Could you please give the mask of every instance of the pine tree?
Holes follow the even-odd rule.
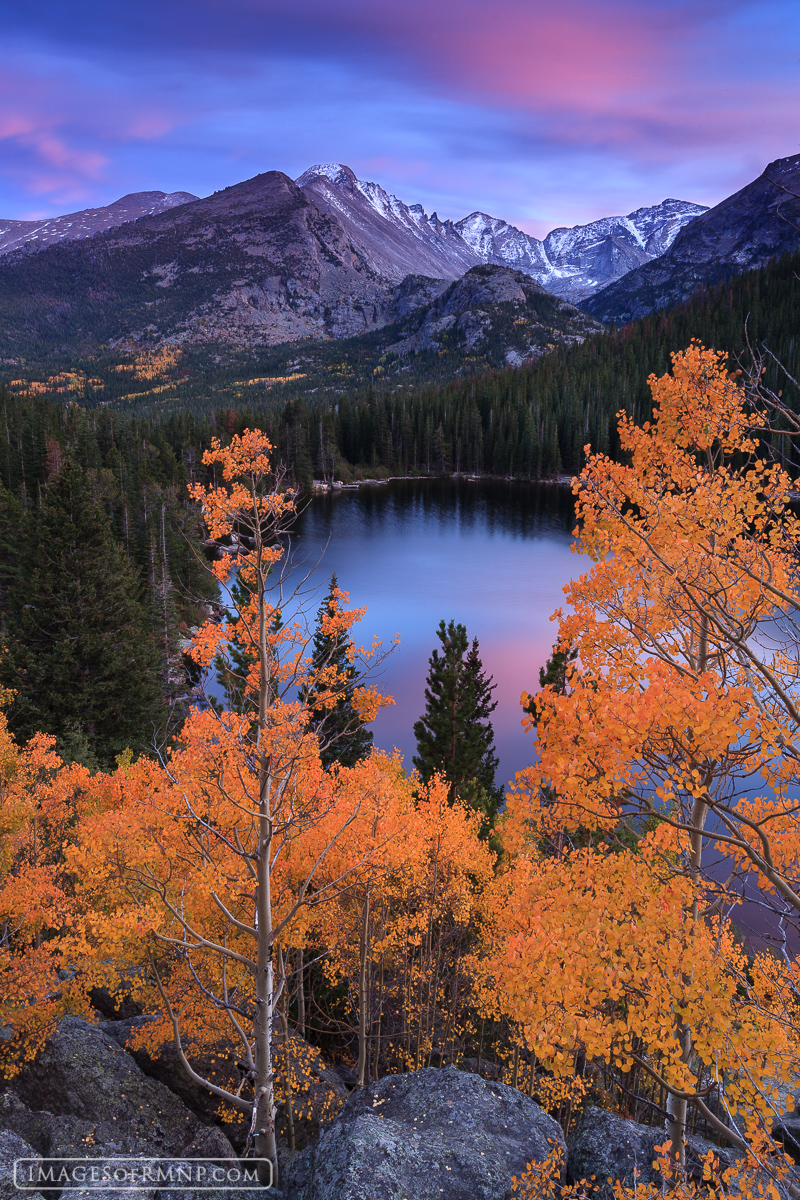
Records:
[[[553,646],[551,655],[539,671],[539,680],[540,690],[550,686],[552,691],[562,695],[566,693],[568,670],[577,658],[578,652],[576,648],[572,647],[561,650],[557,644]],[[535,696],[531,696],[528,703],[523,706],[523,710],[531,715],[536,722],[538,711]]]
[[[490,717],[498,702],[491,700],[495,686],[482,667],[477,637],[470,646],[465,626],[452,621],[446,626],[442,619],[437,632],[443,650],[434,649],[429,661],[429,669],[425,691],[426,711],[413,727],[419,753],[412,759],[424,784],[436,773],[443,774],[450,786],[449,801],[461,800],[484,814],[487,829],[493,824],[502,799],[502,791],[496,787],[495,776],[499,763],[494,747],[494,735]]]
[[[245,687],[248,674],[256,660],[255,652],[232,639],[226,648],[226,654],[217,656],[214,664],[217,680],[224,690],[225,698],[225,706],[211,697],[211,706],[220,711],[225,707],[238,713],[244,712],[246,707],[245,694]],[[231,601],[231,607],[225,610],[225,624],[234,629],[239,620],[239,608],[245,606],[247,601],[247,592],[236,576],[227,583],[227,588]]]
[[[319,735],[322,761],[326,768],[336,763],[350,768],[370,753],[373,742],[373,732],[366,728],[353,701],[358,673],[353,661],[352,639],[345,634],[328,632],[324,627],[326,618],[336,615],[340,608],[337,578],[333,573],[327,595],[318,611],[311,658],[313,674],[318,678],[325,672],[335,673],[334,690],[337,698],[332,706],[324,705],[314,708],[314,700],[322,689],[316,688],[301,697],[311,707],[312,715],[309,725]]]
[[[42,492],[40,507],[29,511],[15,531],[3,530],[3,542],[15,535],[16,552],[6,570],[5,653],[0,660],[1,682],[17,691],[8,719],[16,735],[25,740],[38,731],[54,734],[65,757],[94,765],[108,765],[127,748],[145,750],[166,718],[158,676],[158,656],[132,565],[112,537],[106,512],[95,502],[83,471],[69,459]]]

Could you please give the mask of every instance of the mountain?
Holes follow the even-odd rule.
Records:
[[[386,192],[378,184],[358,180],[351,169],[341,164],[326,164],[310,167],[295,182],[322,213],[335,215],[342,224],[348,236],[370,263],[373,269],[386,279],[397,282],[409,274],[450,279],[456,278],[485,259],[470,248],[451,221],[440,221],[436,214],[426,215],[421,205],[408,205]]]
[[[452,279],[481,262],[510,267],[529,275],[549,291],[574,303],[665,251],[685,225],[707,209],[703,206],[673,199],[621,216],[606,217],[580,227],[554,229],[541,241],[500,219],[477,211],[456,222],[441,221],[435,213],[428,217],[420,204],[408,205],[376,184],[359,180],[351,169],[341,164],[319,164],[308,169],[295,181],[322,210],[335,212],[358,244],[369,246],[369,257],[390,279],[409,272]]]
[[[489,264],[523,272],[547,290],[571,301],[638,266],[671,242],[678,230],[703,210],[679,200],[570,229],[556,229],[542,242],[497,219],[476,212],[454,224],[391,196],[377,184],[361,181],[343,164],[321,164],[310,168],[294,182],[281,172],[268,172],[199,200],[184,193],[138,193],[110,206],[41,223],[5,223],[6,250],[0,258],[0,358],[91,351],[101,346],[138,348],[155,345],[263,347],[304,339],[342,339],[391,324],[413,308],[427,305],[475,266]],[[520,334],[512,344],[525,357],[525,340]]]
[[[0,258],[0,353],[13,354],[51,353],[62,346],[80,351],[101,345],[205,344],[211,342],[242,346],[268,345],[304,338],[328,338],[354,335],[393,318],[392,295],[403,270],[386,279],[383,262],[372,262],[370,243],[358,244],[331,206],[317,207],[312,197],[281,172],[268,172],[199,200],[131,222],[83,241],[64,241],[31,255],[18,250]]]
[[[469,246],[486,261],[513,267],[530,275],[549,291],[575,303],[660,254],[670,246],[682,228],[706,210],[704,206],[668,198],[659,205],[639,209],[625,216],[606,217],[582,226],[554,229],[541,241],[502,221],[477,212],[457,222],[455,226]]]
[[[360,183],[347,167],[314,167],[296,182],[279,172],[270,172],[201,199],[128,222],[81,241],[64,239],[35,253],[23,246],[0,257],[0,357],[31,357],[62,350],[92,353],[99,346],[133,349],[155,345],[259,347],[306,339],[342,339],[392,324],[437,299],[449,284],[483,263],[452,224],[399,201],[374,184]],[[507,347],[524,358],[528,347],[556,343],[533,332],[527,342],[520,325]],[[434,319],[450,320],[457,298]],[[572,313],[573,331],[592,323]],[[484,325],[489,318],[483,308],[475,320]],[[478,305],[490,303],[486,288]],[[531,279],[528,290],[542,291]]]
[[[748,268],[760,266],[773,256],[796,251],[800,245],[800,154],[771,162],[758,178],[714,207],[699,215],[681,230],[667,250],[654,260],[636,268],[582,303],[584,309],[605,323],[624,323],[658,309],[670,306],[688,298],[700,287],[709,286],[730,278]]]
[[[404,356],[428,351],[459,354],[466,362],[480,359],[492,366],[516,366],[536,358],[557,346],[568,346],[582,341],[591,334],[602,331],[603,325],[589,318],[577,307],[549,293],[525,273],[493,264],[486,264],[472,268],[427,305],[413,309],[399,326],[392,326],[391,330],[399,329],[400,336],[386,348],[388,354]]]
[[[108,206],[83,210],[73,213],[37,221],[9,220],[0,219],[0,256],[25,246],[31,252],[61,241],[83,239],[147,215],[152,215],[197,200],[196,196],[186,192],[165,193],[160,191],[129,193]]]
[[[501,220],[476,212],[456,223],[426,214],[421,205],[407,205],[375,183],[362,181],[343,164],[318,164],[293,182],[279,172],[268,172],[201,200],[184,193],[139,192],[107,206],[40,222],[0,222],[0,352],[7,356],[49,353],[58,346],[177,344],[273,345],[302,338],[348,338],[392,322],[416,304],[425,304],[474,266],[487,263],[520,270],[557,295],[574,302],[640,264],[671,241],[680,226],[703,209],[679,200],[570,229],[556,229],[542,242]]]

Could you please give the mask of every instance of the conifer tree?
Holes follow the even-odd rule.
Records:
[[[324,766],[328,768],[335,762],[350,768],[370,753],[373,743],[373,732],[367,729],[355,703],[355,695],[359,674],[353,660],[353,642],[347,633],[326,628],[341,610],[337,576],[333,573],[326,597],[318,610],[311,659],[312,675],[317,680],[324,680],[328,672],[335,678],[335,702],[315,705],[315,698],[320,699],[325,688],[323,682],[301,697],[309,705],[312,714],[309,725],[320,737],[320,754]]]
[[[256,660],[255,650],[233,640],[225,655],[218,655],[214,664],[218,683],[222,686],[225,697],[225,706],[210,696],[211,706],[221,711],[224,706],[238,713],[245,711],[246,705],[245,697],[248,674]],[[233,630],[240,620],[239,609],[246,604],[246,590],[235,576],[228,584],[228,593],[232,605],[225,610],[225,622]]]
[[[451,621],[447,625],[441,620],[437,632],[443,652],[435,648],[431,656],[425,692],[426,711],[413,727],[418,750],[413,762],[425,784],[437,772],[448,780],[450,804],[457,799],[484,813],[487,827],[491,827],[502,800],[502,791],[496,787],[495,776],[499,763],[495,750],[491,714],[498,703],[491,698],[495,685],[482,666],[477,637],[470,646],[465,626]]]
[[[65,757],[92,765],[108,765],[127,748],[138,751],[152,743],[154,730],[163,724],[165,714],[158,676],[158,655],[130,562],[112,537],[106,512],[94,500],[84,473],[69,459],[41,493],[41,506],[28,512],[15,531],[3,530],[3,542],[15,535],[16,551],[3,567],[6,580],[5,651],[0,662],[2,682],[17,692],[8,720],[18,737],[26,739],[38,731],[54,734]]]
[[[553,646],[551,655],[539,671],[539,685],[540,689],[548,688],[559,695],[564,695],[567,690],[567,678],[569,670],[577,658],[578,652],[576,648],[571,646],[565,649],[557,644]],[[527,704],[523,705],[523,711],[527,712],[536,722],[537,718],[537,708],[535,696],[531,696]]]

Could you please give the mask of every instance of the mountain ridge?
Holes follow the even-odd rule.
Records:
[[[191,345],[267,346],[306,339],[341,339],[380,328],[429,303],[473,267],[485,265],[468,249],[453,225],[394,202],[376,186],[360,188],[351,171],[334,183],[317,172],[300,187],[282,172],[266,172],[202,199],[150,214],[79,242],[65,239],[38,252],[18,248],[0,258],[0,357],[26,356],[44,343],[87,353],[102,345],[117,349]],[[379,210],[394,206],[396,219],[391,224]],[[524,354],[525,339],[515,338],[512,344]]]
[[[483,261],[525,272],[553,294],[575,303],[667,248],[684,225],[706,210],[705,206],[672,199],[619,216],[611,216],[573,227],[556,227],[541,241],[500,218],[476,211],[457,221],[441,221],[435,212],[428,217],[420,204],[408,205],[376,184],[359,180],[351,169],[340,162],[313,165],[295,180],[299,187],[344,213],[343,196],[359,196],[359,207],[375,212],[390,226],[410,234],[418,248],[425,243],[429,257],[416,261],[414,273],[440,271],[445,279]]]
[[[127,194],[106,206],[91,208],[40,220],[26,220],[0,219],[0,256],[26,247],[30,250],[36,250],[63,240],[80,240],[137,219],[195,201],[199,197],[187,192],[165,193],[161,191],[145,191]]]
[[[102,210],[85,210],[99,221],[125,221],[92,234],[68,221],[69,230],[48,226],[49,243],[39,248],[37,238],[16,244],[0,257],[0,357],[85,353],[101,347],[137,350],[162,346],[266,347],[299,341],[349,339],[392,324],[413,311],[431,305],[454,283],[482,264],[520,272],[551,295],[580,306],[595,319],[614,322],[683,298],[694,289],[798,244],[784,207],[799,212],[800,155],[772,163],[761,177],[711,210],[675,199],[571,228],[557,227],[541,242],[504,221],[476,211],[459,221],[443,220],[386,192],[379,184],[359,180],[343,163],[316,164],[294,180],[280,171],[265,172],[198,200],[185,193],[135,193]],[[443,327],[419,337],[436,344]],[[497,294],[513,287],[506,277]],[[525,355],[524,337],[515,351]],[[529,353],[539,353],[535,338]]]
[[[392,284],[411,274],[452,280],[482,261],[521,270],[553,293],[575,303],[668,246],[680,227],[705,208],[683,201],[669,200],[624,216],[611,216],[571,228],[559,227],[541,241],[498,217],[475,211],[458,221],[441,220],[435,212],[429,216],[420,204],[407,204],[376,183],[360,180],[350,168],[340,163],[314,164],[294,181],[321,212],[338,217],[354,244],[360,245],[379,274]],[[84,239],[126,223],[189,203],[205,202],[189,193],[142,192],[130,194],[107,206],[35,222],[0,220],[0,257],[24,248],[29,254],[67,240]],[[231,187],[246,187],[248,180]]]
[[[712,286],[748,268],[760,266],[772,257],[797,250],[800,245],[800,154],[774,161],[753,181],[682,228],[665,252],[583,301],[582,308],[604,322],[620,324],[685,300],[699,287]]]

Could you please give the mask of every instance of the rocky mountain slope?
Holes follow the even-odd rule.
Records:
[[[5,227],[6,251],[0,258],[0,357],[7,361],[108,348],[221,346],[256,349],[306,339],[317,341],[357,337],[419,313],[409,333],[391,342],[400,354],[457,341],[469,359],[468,310],[486,332],[491,322],[484,299],[457,312],[444,309],[452,300],[438,300],[450,285],[480,265],[490,265],[521,273],[550,293],[582,306],[594,319],[619,322],[685,298],[701,283],[712,283],[800,244],[800,155],[773,163],[759,179],[713,209],[675,200],[568,229],[553,229],[542,242],[498,219],[477,212],[453,223],[393,197],[377,184],[361,181],[343,164],[315,165],[294,181],[280,172],[268,172],[199,200],[182,193],[140,193],[104,208],[53,220],[35,234]],[[520,323],[505,348],[524,359],[556,342],[531,331],[527,341]],[[499,346],[491,332],[489,357],[494,361]],[[523,286],[504,277],[502,288]]]
[[[323,338],[350,336],[393,318],[392,293],[405,271],[398,269],[390,280],[369,257],[370,246],[357,243],[334,211],[323,211],[291,179],[279,172],[269,172],[200,200],[127,224],[82,242],[64,242],[32,255],[17,250],[0,259],[0,357],[64,345],[86,350],[99,345],[203,344],[210,342],[244,346],[270,345],[306,337]]]
[[[106,207],[40,222],[0,223],[0,358],[43,357],[71,348],[91,353],[93,348],[220,344],[244,347],[272,346],[288,341],[352,337],[396,321],[413,308],[426,304],[474,266],[489,263],[523,272],[554,293],[574,300],[643,261],[671,238],[699,207],[674,201],[621,218],[610,218],[571,230],[555,230],[543,243],[504,222],[476,213],[457,223],[426,214],[420,205],[407,205],[376,184],[360,180],[341,163],[313,166],[294,182],[279,172],[268,172],[200,200],[185,193],[137,193]]]
[[[31,253],[60,241],[84,239],[147,215],[153,215],[198,200],[193,194],[181,191],[168,194],[160,191],[129,193],[108,206],[82,210],[70,214],[34,221],[0,219],[0,256],[25,246]]]
[[[413,352],[455,352],[465,361],[480,359],[494,366],[519,365],[540,356],[556,346],[575,344],[604,327],[575,306],[549,293],[523,272],[492,264],[474,267],[427,305],[411,310],[400,325],[392,325],[387,333],[397,330],[401,336],[386,347],[386,352],[403,357]]]
[[[699,286],[715,284],[751,267],[759,266],[775,255],[796,251],[800,245],[800,154],[769,163],[762,175],[735,194],[698,216],[678,232],[671,246],[652,262],[639,266],[622,278],[583,302],[582,307],[605,323],[623,323],[657,309],[669,306],[688,298]]]
[[[244,347],[269,346],[302,339],[324,340],[351,337],[390,324],[427,305],[472,267],[483,264],[452,225],[396,201],[375,185],[360,184],[346,168],[316,168],[296,183],[278,171],[265,174],[210,196],[125,224],[83,241],[65,240],[33,254],[23,247],[0,258],[0,357],[41,355],[41,345],[92,351],[92,347],[199,346],[211,343]],[[554,340],[547,332],[526,338],[520,324],[506,347],[523,357]],[[430,344],[446,331],[444,325],[429,336],[421,331],[424,314],[413,331]],[[478,325],[488,327],[488,293],[483,294]],[[448,310],[434,320],[454,323],[465,314]],[[573,332],[592,323],[572,313]],[[527,290],[544,294],[531,279]],[[516,282],[510,290],[525,299]]]

